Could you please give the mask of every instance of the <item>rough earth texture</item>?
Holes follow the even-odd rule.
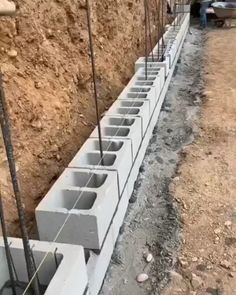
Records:
[[[88,52],[88,39],[85,2],[80,0],[59,0],[45,1],[24,0],[16,1],[18,10],[16,18],[0,18],[0,55],[1,69],[4,75],[5,89],[10,115],[19,177],[26,207],[26,212],[29,227],[32,221],[35,207],[58,176],[67,165],[96,124],[95,115],[90,64]],[[104,111],[116,98],[133,73],[134,63],[139,56],[144,54],[144,16],[143,1],[115,0],[104,0],[102,1],[91,1],[92,19],[92,25],[96,58],[100,113]],[[0,139],[0,184],[6,209],[6,215],[9,226],[9,234],[18,235],[18,229],[17,216],[9,178],[6,159],[1,138]],[[151,24],[153,32],[157,32],[154,21],[155,1],[150,1],[150,12]]]
[[[172,188],[174,195],[181,205],[182,211],[184,241],[179,260],[180,264],[177,270],[183,277],[174,275],[171,286],[166,290],[165,295],[189,294],[236,295],[236,184],[236,155],[235,151],[236,143],[236,62],[235,55],[236,45],[234,37],[236,29],[209,30],[206,35],[207,39],[205,47],[205,53],[203,66],[204,70],[204,102],[201,113],[200,131],[195,143],[184,150],[184,158],[178,172],[178,176]],[[228,52],[223,57],[222,52]]]
[[[236,61],[235,56],[236,44],[234,39],[235,29],[209,29],[206,34],[192,28],[192,35],[188,36],[182,54],[182,62],[178,67],[177,75],[171,85],[159,120],[148,148],[135,191],[136,203],[130,205],[130,210],[125,223],[124,232],[120,238],[101,294],[126,294],[203,295],[232,295],[236,293],[236,201],[235,196],[236,184],[236,156],[235,152],[236,140],[236,86],[235,82],[236,70]],[[148,279],[142,283],[135,281],[140,273],[148,274]],[[148,263],[145,258],[148,252],[154,256],[152,262]],[[228,52],[223,57],[221,52]],[[187,146],[194,138],[194,143]]]

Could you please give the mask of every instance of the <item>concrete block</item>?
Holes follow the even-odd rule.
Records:
[[[132,146],[131,141],[125,140],[116,140],[112,139],[102,140],[103,155],[103,159],[101,159],[99,148],[99,140],[94,138],[89,138],[84,144],[76,155],[70,163],[68,167],[71,168],[82,168],[94,170],[105,170],[114,171],[117,173],[120,195],[123,190],[132,166],[133,162]]]
[[[159,92],[158,99],[165,82],[165,71],[164,67],[148,67],[147,74],[147,80],[156,81],[154,80],[159,81],[156,83],[160,83],[160,87]],[[146,82],[146,73],[145,68],[140,68],[136,73],[135,75],[137,75],[137,80],[143,81],[144,79]],[[156,80],[157,79],[159,80]]]
[[[134,85],[141,86],[146,86],[144,85],[152,86],[156,87],[156,91],[157,101],[159,98],[160,94],[165,82],[165,69],[162,67],[158,67],[160,68],[154,68],[156,73],[156,69],[158,70],[158,73],[154,75],[149,74],[146,78],[145,71],[145,69],[143,72],[143,68],[141,68],[136,72],[134,76],[135,80],[134,81]]]
[[[142,101],[148,101],[149,105],[150,115],[150,117],[154,109],[157,99],[156,87],[154,86],[137,86],[133,85],[133,87],[126,87],[125,89],[118,98],[118,100],[128,100],[139,101],[139,99]]]
[[[84,250],[81,246],[35,241],[31,240],[30,244],[37,269],[42,261],[44,261],[41,265],[38,272],[38,277],[40,284],[45,290],[42,294],[49,295],[56,295],[54,294],[63,295],[84,295],[88,286],[87,267],[86,269]],[[27,285],[28,279],[24,256],[22,240],[17,238],[9,238],[10,250],[19,281],[26,284],[23,290],[18,289],[18,294],[22,294]],[[9,280],[9,276],[7,266],[4,247],[3,239],[0,237],[0,261],[1,259],[0,270],[1,274],[0,279],[0,289]],[[7,289],[3,294],[12,294],[11,289]]]
[[[148,125],[149,120],[151,111],[150,112],[149,102],[144,100],[140,100],[136,101],[135,99],[133,100],[117,100],[115,101],[107,112],[106,115],[127,115],[131,117],[141,117],[142,121],[142,133],[144,133]]]
[[[98,170],[94,171],[85,169],[67,168],[58,179],[36,209],[36,218],[40,240],[53,241],[60,230],[60,234],[57,238],[57,242],[80,245],[89,249],[100,249],[108,230],[119,199],[117,176],[116,171]]]
[[[147,66],[148,68],[159,67],[163,67],[165,71],[165,76],[167,76],[169,71],[169,67],[170,63],[169,58],[168,56],[165,56],[163,61],[161,63],[157,57],[154,57],[154,62],[151,56],[148,57]],[[135,63],[135,73],[141,66],[141,68],[145,68],[145,57],[140,57]]]
[[[131,141],[133,158],[134,159],[137,153],[142,140],[143,133],[142,130],[142,117],[136,117],[128,115],[120,116],[105,115],[101,121],[101,131],[103,139],[118,139],[127,140]],[[96,127],[89,137],[93,138],[98,138],[98,128]]]

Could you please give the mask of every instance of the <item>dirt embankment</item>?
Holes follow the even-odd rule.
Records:
[[[33,211],[40,199],[70,160],[87,137],[95,124],[95,114],[91,83],[91,73],[88,52],[88,40],[86,16],[86,9],[84,1],[63,0],[43,1],[25,0],[17,2],[19,10],[15,19],[0,19],[0,55],[1,67],[4,77],[6,96],[8,100],[19,176],[21,181],[22,193],[25,199],[26,209],[30,225],[33,215]],[[105,0],[92,2],[92,23],[95,46],[99,93],[99,105],[101,113],[112,103],[133,73],[134,62],[140,54],[144,54],[144,32],[143,27],[144,21],[143,4],[141,0],[133,1]],[[3,146],[0,141],[0,183],[2,192],[7,210],[6,214],[10,229],[10,234],[17,234],[17,218]],[[151,20],[154,16],[154,0],[151,9]]]

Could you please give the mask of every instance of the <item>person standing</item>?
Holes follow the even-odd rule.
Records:
[[[207,10],[210,5],[212,1],[206,0],[201,0],[200,3],[200,24],[201,28],[206,28],[207,26]]]

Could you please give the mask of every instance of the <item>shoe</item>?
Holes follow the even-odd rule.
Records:
[[[14,15],[16,11],[16,7],[14,2],[6,0],[0,0],[0,16],[9,16]]]

